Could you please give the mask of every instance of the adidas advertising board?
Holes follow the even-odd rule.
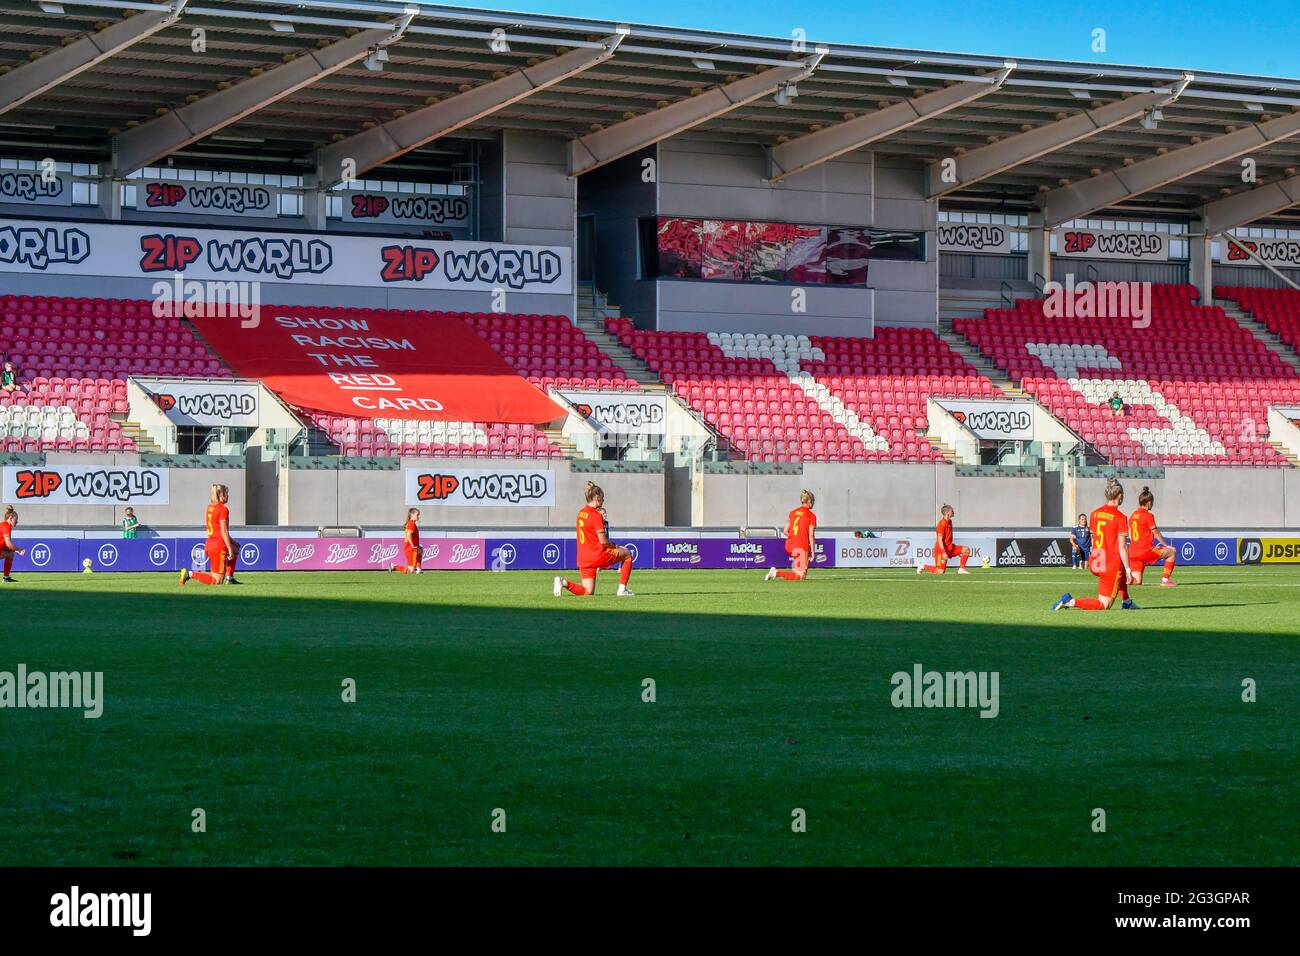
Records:
[[[1071,543],[1069,537],[1038,538],[1022,537],[997,539],[996,548],[997,557],[996,564],[1000,567],[1068,567],[1071,562]]]

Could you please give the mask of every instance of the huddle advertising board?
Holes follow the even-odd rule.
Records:
[[[406,504],[413,507],[425,505],[491,507],[552,507],[555,502],[555,474],[551,470],[503,467],[494,468],[461,468],[405,469]]]
[[[666,433],[667,399],[664,394],[650,394],[640,390],[616,392],[569,390],[559,392],[587,422],[599,431],[608,434],[624,434],[661,435]]]
[[[1033,404],[1029,402],[962,400],[941,399],[937,403],[947,411],[960,423],[979,439],[1032,441],[1034,436],[1033,417]]]
[[[165,505],[169,503],[169,469],[110,465],[75,466],[69,465],[47,465],[43,466],[6,466],[3,470],[3,502],[15,504],[93,505]]]
[[[260,390],[257,384],[224,380],[172,380],[136,378],[135,382],[147,393],[169,421],[176,425],[206,427],[255,427],[259,426]]]
[[[99,223],[58,223],[0,218],[0,272],[49,275],[78,275],[171,280],[176,274],[195,280],[246,281],[381,288],[393,287],[443,291],[510,291],[569,295],[572,291],[571,251],[564,248],[489,242],[318,235],[257,231]]]

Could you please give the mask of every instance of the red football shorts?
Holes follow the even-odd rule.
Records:
[[[594,578],[597,570],[613,567],[617,562],[615,549],[607,547],[598,558],[594,559],[594,562],[581,566],[579,572],[582,579]]]
[[[1160,552],[1153,547],[1141,553],[1130,553],[1130,567],[1135,573],[1143,570],[1145,566],[1164,562]]]
[[[206,541],[205,550],[209,564],[210,573],[224,577],[226,572],[227,555],[224,541],[218,539]]]
[[[407,566],[420,566],[422,559],[422,548],[405,547],[404,551]]]
[[[1119,592],[1120,578],[1123,570],[1118,569],[1098,574],[1098,597],[1108,598],[1113,601]]]

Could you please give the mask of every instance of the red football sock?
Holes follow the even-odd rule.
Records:
[[[10,575],[12,569],[14,557],[12,553],[10,553],[4,558],[3,567],[3,573],[6,577]]]
[[[963,550],[960,555],[960,568],[965,568],[970,555],[968,550]]]
[[[938,567],[933,565],[924,565],[922,569],[923,573],[940,574],[944,573],[944,569]]]
[[[1119,587],[1118,592],[1119,596],[1123,601],[1127,601],[1131,600],[1128,588],[1128,584],[1126,576],[1121,575],[1119,582]]]
[[[632,569],[633,561],[631,557],[627,557],[622,564],[620,568],[620,584],[626,586],[629,582]]]
[[[233,577],[235,573],[238,557],[238,550],[236,549],[234,553],[231,554],[226,563],[225,573],[227,577]]]
[[[790,580],[801,580],[801,576],[797,572],[789,570],[777,570],[776,575],[779,579]]]
[[[579,596],[587,596],[587,592],[583,584],[571,582],[566,580],[563,582],[564,586],[569,592]]]
[[[415,566],[407,565],[409,566],[394,566],[395,571],[406,574],[411,574],[415,573]]]
[[[1075,600],[1073,607],[1077,609],[1086,610],[1106,610],[1100,599],[1094,598],[1083,598]]]
[[[192,572],[190,576],[190,580],[207,585],[217,585],[223,583],[224,579],[216,577],[215,575],[205,572]]]
[[[1164,578],[1169,579],[1173,572],[1176,562],[1176,556],[1172,556],[1166,560],[1164,564]]]

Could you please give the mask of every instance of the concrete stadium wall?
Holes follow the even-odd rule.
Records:
[[[798,502],[801,489],[813,491],[820,523],[828,527],[923,527],[933,525],[943,503],[953,504],[961,524],[967,527],[1012,526],[1039,526],[1041,519],[1041,489],[1039,479],[1000,477],[958,478],[952,466],[911,464],[856,465],[841,463],[808,463],[802,475],[779,476],[703,475],[696,477],[702,484],[703,526],[780,526]]]
[[[578,179],[578,216],[590,216],[594,222],[593,284],[641,328],[654,329],[656,310],[656,281],[643,278],[639,244],[639,220],[657,215],[657,183],[643,180],[643,161],[656,158],[656,149],[652,147],[586,173]]]
[[[1137,507],[1139,492],[1144,485],[1150,486],[1155,499],[1154,512],[1162,528],[1300,528],[1300,470],[1289,468],[1167,467],[1164,479],[1121,479],[1126,494],[1123,508],[1126,513]],[[1105,479],[1081,479],[1076,480],[1075,513],[1088,512],[1104,503]]]
[[[230,514],[232,526],[245,524],[245,470],[241,468],[171,468],[169,476],[169,504],[155,506],[135,505],[135,512],[144,528],[202,525],[206,507],[210,499],[210,486],[214,483],[227,484],[231,489]],[[124,507],[108,505],[49,505],[14,503],[22,523],[29,526],[64,527],[109,526],[121,523]],[[136,466],[141,462],[137,455],[102,453],[47,453],[46,464],[87,466],[100,465]]]
[[[658,328],[665,330],[726,330],[799,332],[847,335],[869,335],[872,314],[883,324],[934,326],[937,314],[938,255],[933,239],[938,204],[925,198],[924,166],[879,158],[860,150],[774,183],[764,181],[766,165],[762,148],[751,144],[674,139],[658,145],[658,215],[861,226],[927,232],[927,262],[871,261],[867,289],[830,289],[807,286],[807,312],[798,314],[791,311],[791,286],[663,280],[658,282]]]
[[[556,473],[556,505],[552,507],[458,507],[421,505],[423,527],[570,527],[585,501],[583,493],[588,479],[597,482],[605,491],[611,523],[625,527],[662,526],[665,512],[664,475],[571,472],[567,462],[527,462],[528,467],[548,468]],[[492,466],[480,459],[403,459],[399,471],[290,469],[281,471],[281,480],[288,483],[280,515],[280,524],[311,527],[401,525],[406,510],[404,476],[406,468],[453,467],[480,468]]]

